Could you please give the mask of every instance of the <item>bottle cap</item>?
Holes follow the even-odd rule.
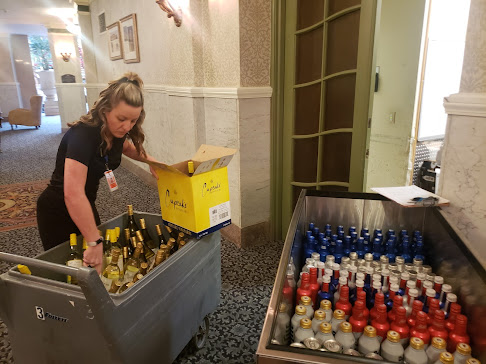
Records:
[[[397,277],[393,276],[392,275],[389,279],[389,283],[392,284],[398,284],[399,280]]]
[[[343,321],[340,325],[340,330],[344,333],[351,333],[352,331],[352,326],[349,322],[345,321]]]
[[[410,276],[409,272],[402,272],[401,275],[401,279],[407,281],[409,280]]]
[[[77,237],[75,233],[71,233],[70,236],[70,245],[73,246],[77,245]]]
[[[318,320],[324,320],[326,318],[326,314],[324,310],[320,309],[319,309],[314,312],[314,318]]]
[[[141,229],[146,229],[146,225],[145,220],[146,219],[142,218],[138,221],[140,221],[140,225]]]
[[[390,266],[391,273],[391,277],[396,277],[394,278],[400,279],[401,275],[401,272],[395,269],[391,269],[391,268]]]
[[[348,268],[349,271],[353,273],[356,273],[357,271],[357,266],[353,265],[350,265]]]
[[[285,302],[281,302],[283,303],[280,303],[279,309],[279,313],[282,313],[287,311],[287,304]]]
[[[325,267],[325,263],[320,261],[316,262],[316,267],[319,269],[324,269]]]
[[[448,293],[452,292],[452,286],[448,284],[443,284],[442,287],[442,291],[446,293]]]
[[[381,274],[384,277],[389,277],[390,275],[390,270],[388,269],[382,269]]]
[[[385,255],[381,255],[380,258],[380,263],[384,264],[388,264],[389,262],[389,258]]]
[[[350,258],[348,257],[342,257],[341,262],[341,264],[349,264],[350,262]]]
[[[433,283],[430,281],[427,280],[423,282],[422,287],[427,289],[431,289],[433,287]]]
[[[411,297],[417,298],[418,296],[418,290],[415,288],[410,288],[408,293],[410,294],[407,294]]]
[[[316,262],[320,261],[320,254],[317,252],[313,252],[311,255],[312,259]]]
[[[324,272],[325,272],[325,275],[332,276],[333,272],[332,269],[326,268]]]
[[[129,215],[133,215],[133,205],[127,205],[128,213]]]
[[[477,359],[473,358],[469,358],[468,360],[467,358],[466,364],[481,364],[481,362]]]
[[[426,274],[432,273],[432,267],[429,265],[423,265],[422,268],[422,272]]]
[[[375,269],[379,268],[381,264],[379,261],[373,261],[372,263],[372,267]]]
[[[381,286],[382,286],[380,281],[375,281],[377,280],[373,281],[373,289],[381,290]]]
[[[413,265],[417,267],[418,265],[418,267],[422,267],[423,263],[423,260],[418,258],[414,258],[413,261]]]
[[[332,255],[327,255],[326,258],[326,263],[334,263],[335,259],[336,258]]]
[[[308,296],[302,296],[301,299],[301,303],[303,306],[307,306],[312,305],[312,301],[310,297]]]
[[[334,271],[339,271],[340,269],[340,265],[336,263],[333,263],[332,268]]]
[[[331,333],[332,331],[332,327],[330,323],[326,322],[322,322],[319,326],[319,330],[323,333]]]
[[[435,276],[434,279],[434,283],[439,284],[443,284],[444,282],[444,278],[441,276]]]
[[[330,283],[331,281],[331,277],[327,275],[323,276],[322,279],[323,283]]]
[[[192,161],[188,161],[188,173],[190,174],[194,173],[194,162]]]
[[[366,253],[364,257],[365,262],[369,262],[373,261],[373,255],[370,253]]]
[[[341,320],[345,318],[345,312],[342,310],[338,309],[333,312],[333,317],[336,319]]]
[[[346,280],[349,275],[348,271],[346,270],[340,270],[340,279],[342,278],[346,278]]]
[[[342,287],[343,286],[347,284],[347,278],[343,276],[339,278],[339,283]]]
[[[320,304],[320,308],[323,310],[330,310],[331,308],[331,302],[328,300],[322,300]]]
[[[393,330],[389,330],[387,334],[387,339],[392,342],[396,343],[400,342],[400,337],[399,333]]]
[[[391,263],[389,264],[389,268],[391,271],[395,271],[399,273],[398,274],[399,276],[400,272],[398,269],[398,265],[395,263]]]
[[[300,320],[300,327],[306,329],[310,329],[312,327],[312,323],[310,319],[306,318],[304,318]]]
[[[471,347],[466,343],[458,343],[456,349],[460,354],[465,355],[471,355]]]
[[[366,272],[368,275],[372,275],[374,272],[374,268],[372,267],[366,267]]]
[[[428,273],[426,276],[427,281],[429,281],[433,283],[435,278],[435,274],[433,273]]]
[[[295,313],[298,315],[305,315],[307,311],[305,307],[302,305],[297,305],[295,309]]]
[[[406,287],[410,289],[413,288],[417,287],[416,286],[416,282],[411,280],[408,280],[406,284]]]
[[[364,266],[366,263],[367,262],[363,259],[358,259],[357,262],[358,267]]]
[[[415,269],[415,266],[413,264],[409,263],[405,263],[404,266],[405,271],[409,271],[409,272]]]
[[[358,257],[358,256],[357,252],[350,252],[349,257],[351,262],[357,261]]]
[[[364,328],[364,332],[363,332],[365,336],[370,337],[376,337],[377,335],[376,330],[373,326],[369,325]]]
[[[381,281],[381,274],[374,273],[372,277],[373,279],[373,281]]]
[[[403,257],[401,256],[396,256],[395,261],[397,265],[404,265],[405,261]]]
[[[433,337],[431,343],[432,346],[438,349],[445,349],[446,347],[446,341],[443,339],[439,337]]]
[[[414,270],[410,270],[412,271],[408,271],[408,272],[410,276],[409,276],[410,278],[408,279],[415,281],[417,280],[417,272]]]
[[[360,272],[356,274],[356,278],[357,280],[361,280],[364,281],[365,277],[364,273]]]
[[[452,303],[458,302],[457,301],[457,296],[453,293],[448,293],[446,297],[446,300]]]
[[[436,294],[435,290],[431,288],[427,288],[426,292],[426,296],[429,297],[435,297],[435,293]]]
[[[417,280],[423,281],[426,280],[426,273],[420,272],[417,275]]]
[[[440,355],[440,362],[443,363],[452,363],[454,362],[454,358],[452,354],[448,352],[442,352]]]
[[[399,288],[398,284],[394,283],[390,285],[390,290],[394,292],[398,292]]]
[[[424,341],[421,339],[417,337],[412,337],[410,340],[410,346],[415,349],[418,350],[422,350],[424,347]]]
[[[360,279],[357,279],[355,285],[356,283],[356,287],[360,287],[363,288],[364,286],[364,281]]]

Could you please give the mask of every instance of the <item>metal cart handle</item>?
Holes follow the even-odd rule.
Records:
[[[77,268],[42,260],[8,253],[0,252],[0,260],[16,264],[23,264],[32,267],[49,270],[57,273],[74,276],[78,280],[78,284],[81,288],[85,296],[87,301],[95,315],[102,314],[102,311],[106,309],[114,308],[115,305],[98,276],[97,272],[95,269],[83,267]]]

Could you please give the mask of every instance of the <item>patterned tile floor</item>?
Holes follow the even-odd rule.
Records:
[[[204,348],[198,352],[191,355],[184,353],[174,362],[179,364],[192,363],[229,363],[255,363],[255,354],[281,252],[282,242],[271,242],[266,245],[243,250],[239,249],[229,242],[222,240],[222,282],[221,303],[217,310],[210,315],[210,326],[208,340]],[[4,123],[0,130],[2,151],[0,155],[0,185],[49,179],[53,169],[56,152],[61,138],[59,121],[56,117],[43,118],[43,126],[39,130],[20,126],[13,131]],[[115,193],[111,194],[103,183],[98,195],[97,205],[101,220],[105,221],[123,212],[130,201],[136,210],[156,213],[160,213],[157,191],[149,186],[125,169],[120,168],[115,173],[121,188]],[[36,226],[0,232],[0,250],[32,257],[40,253],[42,249]],[[0,363],[15,363],[8,339],[8,330],[0,320]],[[0,261],[0,273],[5,272],[9,266]]]

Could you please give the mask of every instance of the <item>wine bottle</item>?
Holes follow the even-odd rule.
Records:
[[[119,249],[113,249],[111,261],[109,265],[107,265],[100,277],[107,291],[110,289],[113,281],[122,280],[123,276],[118,266],[118,260],[121,253]]]
[[[164,250],[160,249],[157,253],[155,259],[153,267],[154,268],[164,261],[165,259],[165,254]]]
[[[140,256],[142,248],[142,244],[138,243],[134,253],[127,261],[123,269],[124,271],[125,276],[124,280],[125,282],[129,282],[133,280],[134,276],[139,272],[141,263],[140,258]]]
[[[110,238],[111,236],[111,231],[110,229],[106,229],[104,242],[103,243],[103,269],[109,265],[111,261],[112,250],[111,249],[112,247]]]
[[[138,225],[136,223],[133,211],[133,206],[131,205],[129,205],[127,206],[128,210],[128,217],[127,228],[129,229],[130,233],[130,237],[132,237],[136,236],[136,231],[140,230],[139,229]]]
[[[194,162],[192,161],[188,161],[188,172],[189,176],[192,176],[194,172]]]
[[[122,285],[122,282],[119,280],[114,281],[113,279],[112,284],[108,292],[111,293],[117,293]]]
[[[158,245],[153,241],[148,232],[146,228],[145,218],[141,218],[140,221],[140,226],[141,230],[140,230],[144,240],[147,246],[151,249],[157,249],[158,251]]]
[[[125,239],[124,244],[128,249],[128,256],[133,255],[134,249],[135,249],[132,244],[131,239],[130,233],[130,229],[126,228],[124,230],[124,235]]]
[[[143,251],[148,263],[150,263],[151,259],[155,256],[155,253],[150,248],[145,241],[140,231],[137,231],[136,234],[138,241],[138,242],[142,243],[143,247]]]
[[[140,275],[141,273],[144,277],[147,273],[148,269],[148,264],[146,262],[142,262],[140,265]]]
[[[180,242],[184,240],[185,234],[183,232],[179,232],[176,242],[176,245],[177,251],[180,247]]]
[[[176,250],[175,247],[175,240],[174,238],[170,238],[167,244],[167,245],[169,248],[169,255],[170,255],[174,254]]]
[[[70,251],[66,261],[66,265],[71,267],[80,268],[82,267],[83,259],[82,255],[81,255],[77,249],[77,237],[75,233],[71,234],[70,235]],[[78,283],[76,278],[69,275],[67,277],[67,283],[76,284]]]
[[[112,253],[113,249],[119,249],[122,253],[123,254],[123,250],[121,245],[118,242],[117,236],[116,233],[116,227],[115,229],[111,229],[110,233],[111,249],[110,253]],[[120,269],[120,271],[123,271],[124,267],[124,256],[122,255],[119,259],[118,261],[118,265]]]
[[[161,244],[166,244],[166,241],[164,236],[163,235],[161,228],[159,224],[155,225],[155,226],[158,237],[158,246],[160,247]]]

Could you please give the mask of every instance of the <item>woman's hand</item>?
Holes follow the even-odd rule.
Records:
[[[93,247],[88,246],[84,253],[83,260],[83,265],[87,267],[90,266],[96,269],[99,275],[100,274],[101,274],[102,265],[103,261],[103,244],[99,244]]]

